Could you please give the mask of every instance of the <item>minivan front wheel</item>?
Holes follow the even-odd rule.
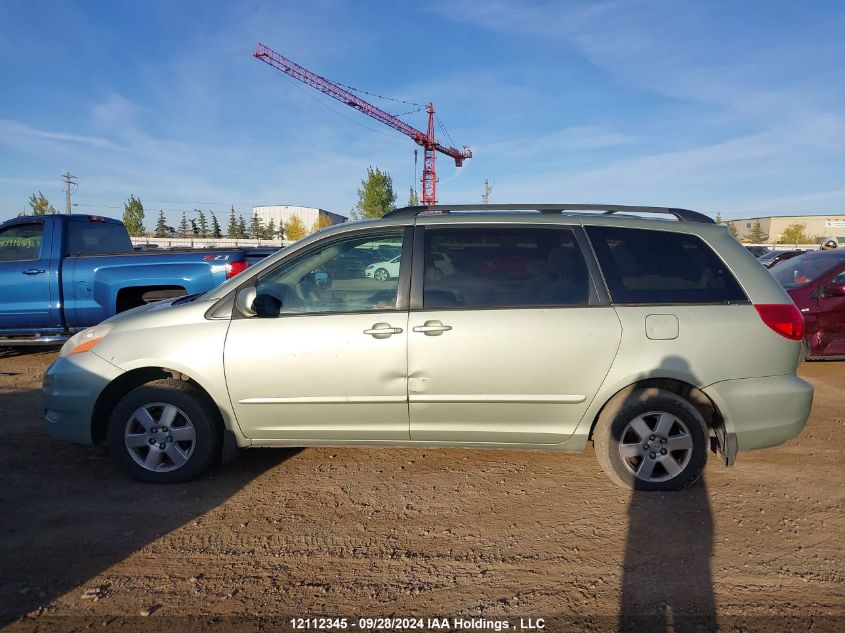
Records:
[[[182,381],[169,379],[152,382],[135,389],[122,398],[110,416],[107,435],[107,443],[112,459],[118,467],[136,480],[155,483],[174,483],[188,481],[195,478],[205,471],[220,454],[221,446],[217,423],[219,414],[203,395]]]
[[[598,461],[605,473],[618,485],[639,490],[654,491],[678,490],[694,484],[700,477],[707,460],[708,434],[706,426],[700,414],[688,401],[673,393],[656,389],[641,389],[615,398],[607,405],[600,416],[593,433],[594,444]]]

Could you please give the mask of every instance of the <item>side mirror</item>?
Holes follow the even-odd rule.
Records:
[[[839,283],[832,283],[825,286],[824,292],[825,296],[829,296],[840,297],[845,296],[845,284]]]
[[[240,314],[246,318],[257,316],[256,311],[252,308],[257,295],[256,287],[248,287],[239,291],[235,299],[235,307]]]

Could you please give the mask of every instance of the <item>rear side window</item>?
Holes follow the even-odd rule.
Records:
[[[39,259],[44,224],[38,223],[11,226],[0,231],[0,261],[14,261],[35,260]]]
[[[572,232],[565,229],[518,227],[500,228],[475,227],[426,229],[425,266],[423,288],[423,305],[424,309],[449,308],[486,308],[585,305],[590,302],[591,286],[586,264]]]
[[[125,228],[120,224],[97,221],[79,220],[68,221],[68,252],[71,256],[82,255],[94,255],[114,253],[128,253],[134,250]]]
[[[706,243],[697,236],[671,232],[609,227],[587,227],[587,231],[603,271],[613,302],[635,304],[666,303],[720,303],[746,301],[747,297],[728,268]]]

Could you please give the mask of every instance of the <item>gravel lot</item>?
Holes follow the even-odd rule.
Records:
[[[737,467],[727,470],[712,458],[701,484],[680,494],[633,494],[614,487],[600,471],[591,451],[581,455],[507,451],[362,449],[253,450],[191,485],[153,486],[134,483],[113,469],[104,448],[67,445],[50,438],[41,424],[40,378],[55,355],[52,351],[0,355],[0,629],[14,631],[111,629],[116,630],[291,630],[285,619],[294,616],[461,616],[508,620],[512,628],[522,618],[545,618],[546,630],[613,630],[623,613],[626,625],[651,630],[733,630],[845,630],[845,442],[845,363],[805,363],[800,373],[817,387],[813,415],[803,434],[782,447],[739,456]]]

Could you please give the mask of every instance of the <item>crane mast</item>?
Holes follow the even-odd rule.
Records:
[[[439,143],[435,135],[435,109],[432,103],[427,104],[428,124],[426,133],[421,131],[319,75],[308,70],[260,43],[253,54],[257,59],[347,105],[354,108],[409,137],[424,149],[421,205],[436,205],[436,154],[439,152],[453,159],[457,167],[462,166],[463,161],[472,157],[472,150],[466,146],[461,149]]]

